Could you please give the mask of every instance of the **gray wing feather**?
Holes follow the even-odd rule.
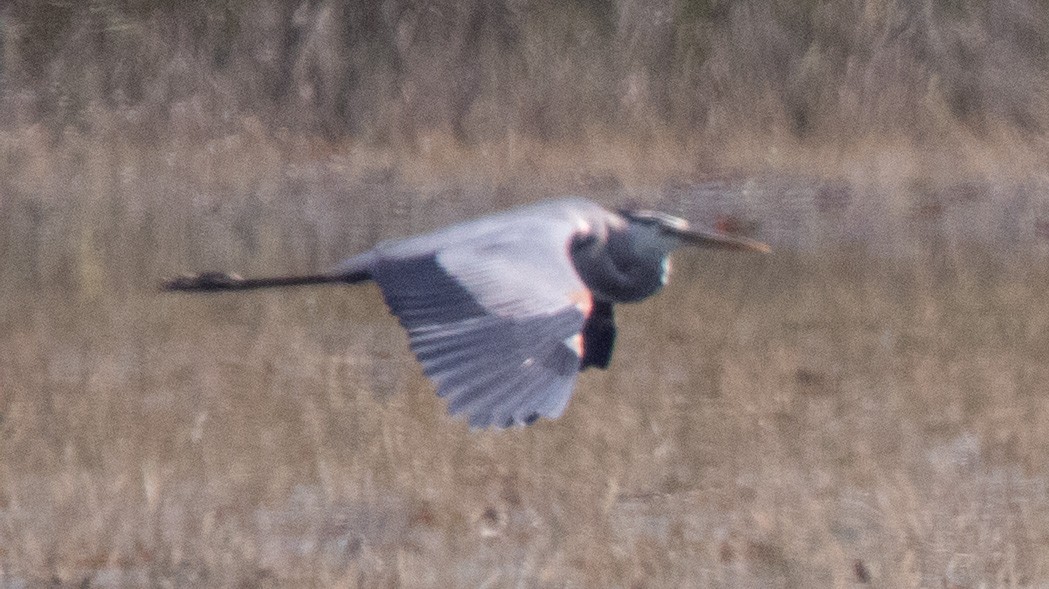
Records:
[[[499,331],[502,344],[495,344],[492,351],[474,363],[463,364],[452,372],[447,380],[441,383],[449,399],[449,409],[454,413],[464,413],[470,416],[471,424],[477,426],[491,425],[504,426],[532,421],[537,414],[555,418],[560,414],[569,395],[576,376],[579,359],[563,342],[565,332],[575,328],[579,318],[571,315],[579,311],[564,311],[557,316],[530,320],[528,325],[515,325]],[[573,358],[568,362],[562,361],[565,354]],[[440,382],[443,375],[438,372],[434,378]]]
[[[511,226],[470,234],[466,240],[436,245],[428,252],[416,243],[410,248],[399,248],[396,242],[374,250],[369,271],[382,290],[388,306],[408,331],[411,346],[428,376],[437,384],[439,396],[447,397],[451,414],[465,414],[473,427],[502,426],[531,423],[539,416],[554,418],[562,413],[571,394],[581,358],[566,342],[582,330],[586,315],[576,302],[586,289],[573,268],[568,247],[579,226],[567,220],[525,219]]]

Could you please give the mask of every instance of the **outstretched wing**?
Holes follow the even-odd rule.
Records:
[[[569,254],[570,244],[580,228],[571,222],[542,219],[525,220],[471,235],[460,242],[443,241],[428,248],[418,241],[390,244],[377,250],[370,264],[372,276],[382,289],[387,304],[409,333],[411,347],[453,414],[465,414],[473,427],[502,427],[531,423],[540,417],[557,418],[567,405],[583,356],[581,331],[592,306],[590,294],[576,273]]]

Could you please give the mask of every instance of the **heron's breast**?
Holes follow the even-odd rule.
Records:
[[[666,273],[661,265],[654,268],[634,267],[628,272],[611,271],[607,272],[592,272],[584,276],[584,282],[593,291],[595,299],[616,303],[634,302],[639,301],[655,294],[664,286]]]

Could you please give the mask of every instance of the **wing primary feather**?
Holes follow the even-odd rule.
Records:
[[[491,336],[488,332],[491,328],[489,322],[478,321],[475,325],[466,323],[450,324],[439,326],[428,326],[420,328],[414,328],[409,331],[409,335],[412,345],[424,349],[432,347],[436,347],[447,344],[449,340],[456,339],[466,340],[475,337],[485,338]]]
[[[571,390],[574,384],[574,379],[570,380],[562,380],[555,383],[555,388],[546,397],[543,402],[538,408],[538,412],[550,419],[554,419],[560,417],[566,407],[572,391]]]
[[[472,408],[477,406],[493,396],[501,393],[507,386],[507,381],[514,382],[519,375],[515,375],[506,370],[494,370],[470,382],[469,378],[473,374],[463,374],[466,378],[453,381],[445,386],[450,389],[449,399],[448,410],[453,414],[472,413]],[[471,373],[475,372],[470,368]]]
[[[581,327],[582,317],[578,310],[573,307],[552,315],[512,324],[508,330],[504,329],[496,343],[509,342],[506,352],[486,351],[483,360],[477,359],[462,368],[462,372],[438,379],[449,392],[449,410],[456,414],[466,412],[472,425],[486,424],[501,425],[509,417],[523,422],[525,417],[535,412],[533,406],[544,405],[561,406],[560,398],[549,401],[546,397],[552,394],[559,396],[566,388],[557,382],[563,380],[572,385],[580,360],[564,343],[565,335]],[[489,371],[499,374],[497,378],[489,379],[496,388],[489,388],[487,383],[482,387],[470,382],[474,374]]]
[[[469,417],[472,426],[478,421],[483,421],[487,425],[500,425],[508,415],[508,408],[511,412],[521,401],[519,397],[521,391],[532,381],[538,380],[542,374],[536,364],[531,364],[514,375],[486,394],[477,396],[461,407],[461,412],[466,413]]]
[[[491,334],[479,334],[479,336],[461,340],[452,338],[448,341],[434,343],[424,346],[412,346],[418,358],[428,375],[435,378],[439,373],[449,369],[466,368],[473,368],[475,372],[479,368],[504,368],[508,359],[516,355],[512,342],[501,340],[491,341]]]
[[[496,383],[492,388],[488,389],[481,394],[472,394],[465,398],[461,402],[456,404],[455,414],[461,413],[466,415],[471,427],[484,427],[496,423],[493,413],[496,406],[505,400],[505,395],[512,394],[520,381],[527,376],[528,371],[521,371],[510,376],[505,375],[501,382]]]
[[[487,387],[491,384],[507,378],[505,362],[497,357],[486,357],[483,361],[476,363],[463,364],[458,367],[449,365],[443,373],[432,376],[438,385],[438,394],[449,398],[450,404],[449,409],[458,412],[456,408],[464,401],[464,397],[472,397],[485,394]]]
[[[529,416],[539,414],[538,408],[549,394],[553,391],[558,380],[557,376],[547,372],[539,379],[535,383],[531,383],[528,390],[518,404],[509,411],[513,418],[514,422],[518,424],[527,425]]]
[[[481,370],[488,370],[504,368],[506,361],[498,354],[485,353],[479,355],[476,350],[466,349],[453,354],[442,354],[431,357],[420,356],[420,360],[427,375],[444,382],[443,378],[445,374],[464,372],[475,373]],[[466,372],[465,368],[470,366],[471,370]]]
[[[501,427],[508,427],[517,423],[519,415],[528,411],[525,406],[529,404],[536,391],[549,386],[549,375],[541,372],[523,383],[519,389],[501,397],[488,411],[492,424],[507,424]]]
[[[549,369],[543,371],[543,376],[535,382],[529,384],[527,390],[523,391],[521,400],[514,412],[515,417],[523,419],[530,413],[537,412],[545,415],[544,407],[548,405],[555,406],[566,388],[570,390],[576,379],[575,362],[575,354],[566,348],[564,350],[556,349],[551,350],[543,364]],[[556,370],[550,370],[551,365],[559,362],[565,364],[565,368],[570,368],[570,371]],[[564,354],[559,360],[549,358]]]
[[[446,356],[467,359],[470,354],[485,353],[493,353],[499,351],[509,352],[512,348],[504,342],[492,342],[491,334],[475,333],[465,337],[454,334],[445,339],[421,344],[412,343],[412,348],[421,361],[426,360],[439,360]]]

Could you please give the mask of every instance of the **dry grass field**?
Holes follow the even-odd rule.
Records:
[[[701,220],[718,211],[750,220],[779,249],[765,258],[689,253],[676,256],[675,280],[661,296],[621,311],[621,338],[612,370],[584,374],[565,418],[518,431],[476,432],[448,418],[407,349],[406,338],[372,286],[195,297],[157,293],[159,279],[187,269],[212,268],[258,274],[324,267],[382,237],[404,234],[571,187],[571,178],[540,184],[419,184],[381,157],[286,151],[237,135],[205,145],[140,151],[129,145],[66,141],[52,149],[7,151],[2,221],[0,569],[4,586],[783,586],[1033,586],[1049,580],[1049,367],[1045,210],[1046,179],[975,176],[958,185],[868,169],[817,180],[766,171],[632,188],[575,187],[610,203],[634,191]],[[32,147],[32,132],[6,140]]]
[[[662,21],[662,4],[619,2],[613,18],[586,1],[558,29],[549,4],[389,3],[378,14],[358,14],[336,2],[282,3],[193,5],[184,19],[171,3],[96,1],[80,12],[61,2],[0,5],[0,587],[1049,587],[1049,198],[1043,3],[903,2],[682,2]],[[773,244],[776,253],[763,257],[680,252],[671,284],[659,297],[618,311],[620,337],[611,370],[583,374],[564,418],[504,432],[473,432],[447,415],[373,286],[198,297],[158,293],[159,280],[184,271],[219,270],[258,275],[324,268],[375,243],[523,202],[576,193],[613,205],[631,200],[658,205],[702,224],[727,223]],[[454,71],[461,84],[443,85],[427,73]],[[422,33],[448,27],[450,42]]]

